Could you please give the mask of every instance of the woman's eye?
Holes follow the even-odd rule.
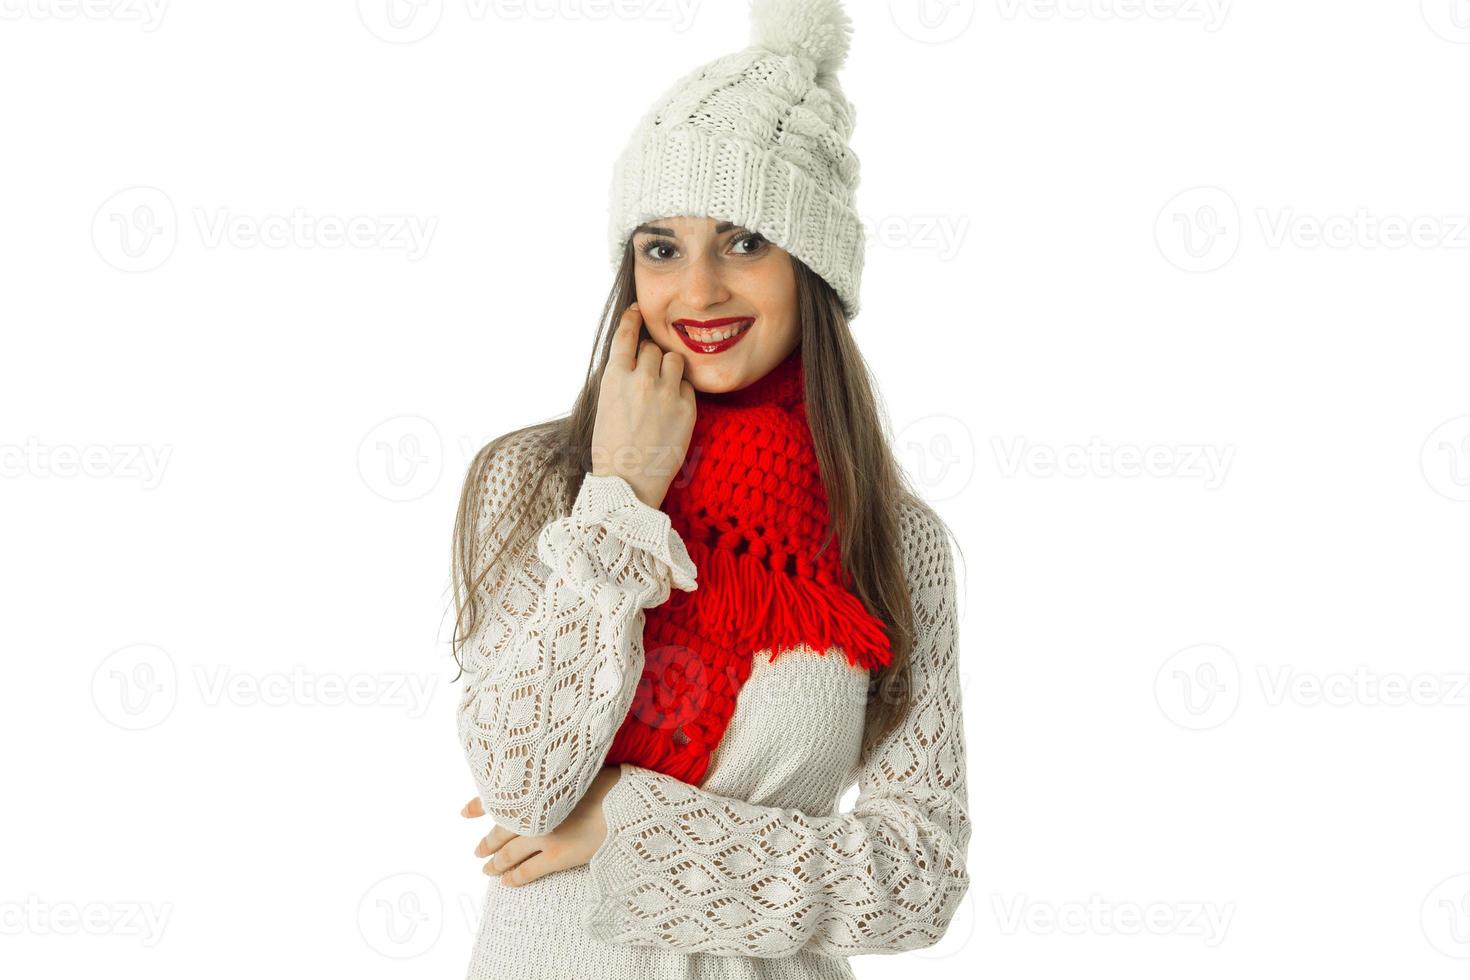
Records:
[[[673,248],[668,243],[657,241],[650,241],[641,246],[641,250],[644,255],[654,261],[664,261],[666,257],[657,254],[660,250]]]
[[[737,241],[737,246],[749,245],[752,246],[749,250],[744,251],[743,254],[749,255],[758,253],[766,244],[766,240],[759,235],[752,234],[743,237]]]
[[[770,242],[758,234],[748,234],[732,241],[732,247],[736,249],[738,254],[749,256],[758,254],[764,250]],[[662,262],[670,260],[673,256],[663,254],[665,249],[672,253],[678,251],[673,245],[665,241],[650,240],[637,247],[641,254],[651,261]]]

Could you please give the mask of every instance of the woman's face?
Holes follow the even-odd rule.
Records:
[[[664,351],[679,351],[687,361],[684,375],[698,391],[716,393],[737,390],[759,379],[787,357],[799,344],[795,275],[789,253],[758,234],[713,218],[678,216],[654,220],[636,229],[632,236],[637,301],[649,335]],[[696,323],[732,319],[737,321],[701,331]],[[727,339],[720,339],[736,329],[741,332]]]

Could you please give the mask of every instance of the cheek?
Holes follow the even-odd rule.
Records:
[[[660,321],[670,302],[668,290],[660,285],[654,277],[635,273],[634,280],[635,298],[643,312],[646,319]]]
[[[772,268],[764,266],[759,270],[755,270],[749,280],[741,285],[743,291],[777,328],[773,333],[779,334],[782,339],[798,334],[797,300],[794,277],[788,268],[773,267],[777,262],[790,263],[784,255],[771,259]]]
[[[793,304],[788,304],[767,304],[761,307],[769,324],[766,338],[769,343],[786,344],[799,337],[800,332],[798,316]]]
[[[774,343],[781,348],[788,348],[796,345],[799,341],[800,330],[793,315],[784,322],[778,336],[773,338]]]

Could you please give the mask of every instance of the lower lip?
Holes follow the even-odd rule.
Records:
[[[673,328],[674,332],[690,350],[703,354],[715,354],[725,351],[741,341],[753,328],[754,320],[739,333],[722,341],[706,343],[695,340],[677,326]]]

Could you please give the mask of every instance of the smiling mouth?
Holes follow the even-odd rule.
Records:
[[[709,326],[697,326],[693,323],[683,320],[675,321],[673,325],[675,330],[683,336],[701,344],[715,344],[741,335],[752,326],[755,318],[728,318],[724,320],[708,321]]]

